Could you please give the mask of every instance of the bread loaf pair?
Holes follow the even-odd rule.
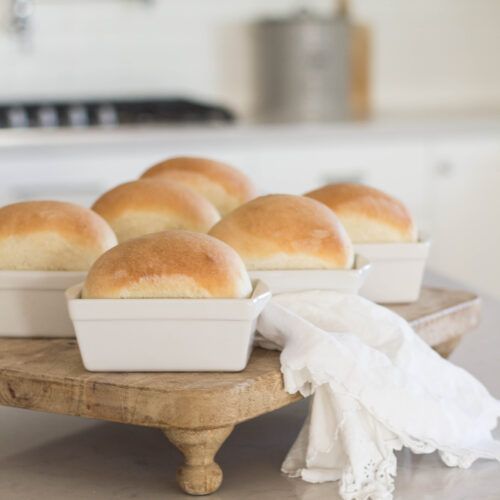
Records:
[[[111,228],[99,215],[91,210],[73,204],[54,201],[35,201],[17,203],[0,208],[0,269],[6,270],[85,271],[91,268],[86,280],[83,296],[89,298],[116,298],[195,297],[199,298],[246,297],[251,293],[252,287],[243,262],[236,252],[226,244],[205,234],[176,230],[153,234],[130,240],[119,245]]]
[[[109,222],[120,242],[143,235],[171,229],[182,229],[206,233],[220,218],[219,212],[225,214],[254,196],[254,188],[245,175],[230,166],[209,159],[189,157],[177,157],[160,163],[147,170],[139,180],[120,185],[103,194],[94,204],[92,208]]]
[[[350,268],[353,263],[352,243],[387,243],[414,242],[417,238],[416,227],[408,210],[400,201],[374,188],[357,184],[332,184],[306,194],[305,197],[286,195],[271,195],[258,198],[243,205],[225,217],[211,229],[210,234],[230,244],[243,258],[248,268],[254,270],[277,269],[305,269]]]

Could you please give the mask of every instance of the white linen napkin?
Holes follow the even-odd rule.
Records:
[[[437,450],[446,465],[467,468],[478,458],[500,459],[500,442],[493,439],[491,433],[500,415],[500,402],[491,397],[483,385],[467,372],[447,361],[429,347],[400,316],[359,296],[326,291],[312,291],[274,296],[259,319],[257,342],[262,347],[281,350],[281,366],[286,390],[290,393],[300,392],[304,397],[313,394],[308,417],[299,435],[282,465],[283,473],[312,482],[340,480],[339,493],[344,500],[384,500],[392,498],[397,465],[394,451],[406,447],[417,453],[430,453]]]

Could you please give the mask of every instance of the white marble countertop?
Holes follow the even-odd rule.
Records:
[[[227,147],[233,142],[246,144],[251,143],[293,143],[297,141],[332,142],[346,142],[364,140],[396,139],[401,140],[408,138],[412,140],[425,139],[442,140],[448,137],[496,135],[500,134],[500,113],[496,112],[489,114],[425,115],[376,116],[369,120],[325,123],[285,123],[281,124],[247,123],[202,125],[179,125],[135,126],[39,129],[0,129],[0,148],[55,147],[91,144],[112,145],[132,143],[139,144],[162,141],[166,144],[172,143],[197,142],[207,143],[223,141]]]
[[[0,407],[0,498],[8,500],[87,500],[142,499],[155,500],[189,498],[179,492],[175,482],[174,471],[182,457],[157,430]],[[209,498],[216,500],[274,500],[291,499],[312,500],[337,499],[337,483],[312,485],[297,479],[286,478],[279,471],[281,462],[299,430],[307,410],[305,400],[283,409],[239,425],[222,448],[217,458],[225,473],[223,487]],[[486,461],[477,462],[470,470],[451,469],[442,464],[436,455],[415,455],[403,450],[399,455],[396,499],[407,500],[500,500],[500,464]],[[500,397],[500,334],[500,302],[484,297],[483,320],[479,329],[466,337],[452,356],[452,361],[466,368],[482,380],[496,397]],[[434,278],[433,283],[450,284]],[[500,430],[495,433],[500,439]]]

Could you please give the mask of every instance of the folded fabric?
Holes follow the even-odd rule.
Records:
[[[282,470],[289,475],[313,482],[340,480],[339,493],[344,500],[384,500],[392,498],[397,463],[394,451],[406,447],[417,453],[430,453],[437,450],[446,465],[467,468],[478,458],[500,459],[500,442],[493,439],[491,433],[500,415],[500,402],[492,398],[484,386],[466,371],[445,360],[424,342],[404,319],[387,309],[358,296],[326,291],[312,291],[275,296],[258,321],[258,344],[266,348],[281,349],[281,366],[286,390],[290,393],[300,392],[304,396],[313,395],[308,416],[302,430],[283,463]]]

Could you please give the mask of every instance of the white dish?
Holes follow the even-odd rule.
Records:
[[[360,292],[361,295],[373,301],[383,303],[405,303],[418,301],[425,267],[430,247],[430,240],[425,236],[421,235],[417,243],[390,243],[368,244],[354,244],[355,251],[369,260],[372,264],[370,272]]]
[[[7,337],[74,337],[74,331],[67,310],[64,292],[68,287],[84,280],[87,272],[59,271],[35,271],[13,270],[0,270],[0,336]]]
[[[72,287],[66,291],[69,312],[74,325],[84,366],[89,371],[145,372],[168,371],[241,371],[246,367],[251,352],[257,319],[271,297],[268,287],[263,282],[256,282],[251,297],[244,299],[84,299],[80,297],[82,284]]]
[[[363,283],[370,268],[370,264],[366,258],[356,255],[354,269],[324,269],[302,270],[254,270],[249,272],[251,278],[261,280],[267,284],[273,294],[304,291],[311,290],[332,290],[347,293],[358,293]]]

